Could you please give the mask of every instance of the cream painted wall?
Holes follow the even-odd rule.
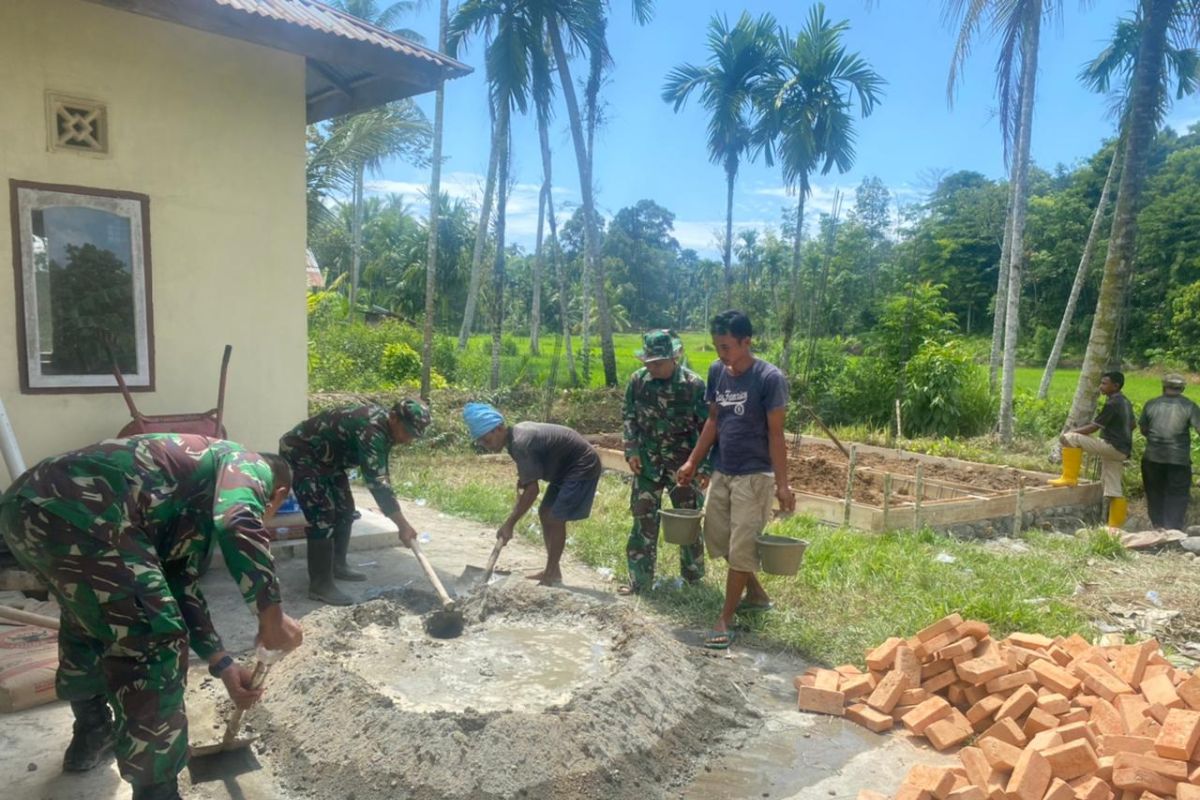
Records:
[[[220,355],[225,342],[234,345],[227,390],[226,423],[231,438],[255,448],[275,450],[279,435],[304,416],[306,409],[304,58],[77,0],[2,0],[0,8],[0,255],[10,265],[13,253],[8,180],[13,179],[131,191],[149,195],[156,378],[157,391],[135,394],[140,411],[149,414],[203,411],[215,405]],[[20,394],[14,283],[6,274],[0,278],[0,391],[27,463],[116,434],[130,417],[119,394],[27,395]],[[113,155],[105,158],[47,151],[44,93],[49,90],[107,102]],[[11,481],[0,460],[0,488]]]

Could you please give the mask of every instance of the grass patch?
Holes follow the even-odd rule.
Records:
[[[1008,552],[926,531],[874,535],[822,526],[809,518],[798,517],[780,522],[773,531],[810,540],[802,572],[791,578],[764,576],[764,582],[777,604],[774,612],[738,618],[743,629],[759,646],[797,651],[814,660],[830,664],[846,662],[861,663],[865,651],[893,635],[908,635],[952,611],[990,623],[998,637],[1018,629],[1047,635],[1090,634],[1088,617],[1074,599],[1077,587],[1086,580],[1092,562],[1122,557],[1125,552],[1111,536],[1098,532],[1081,539],[1030,532],[1025,539],[1029,552]],[[464,453],[414,453],[397,464],[398,487],[404,496],[423,498],[444,512],[498,525],[506,517],[515,496],[515,468],[503,458],[482,458]],[[626,581],[625,544],[631,524],[628,484],[612,473],[604,473],[590,520],[569,525],[568,552],[589,566],[611,569],[617,581]],[[661,543],[658,564],[663,586],[642,596],[645,604],[680,623],[703,631],[714,621],[723,599],[724,563],[709,563],[706,581],[695,587],[675,588],[672,579],[679,574],[675,547]],[[531,513],[519,527],[519,534],[540,543],[535,516]]]

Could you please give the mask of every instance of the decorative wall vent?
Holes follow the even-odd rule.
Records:
[[[96,154],[107,154],[109,150],[109,135],[106,105],[94,100],[52,93],[47,93],[48,144],[51,151],[69,151]]]

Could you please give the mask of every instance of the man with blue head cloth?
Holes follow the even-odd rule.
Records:
[[[463,409],[463,417],[472,440],[489,452],[507,450],[517,466],[517,498],[512,511],[497,533],[497,538],[506,543],[511,539],[516,524],[532,506],[539,493],[539,480],[548,484],[538,511],[547,553],[546,569],[529,577],[546,586],[562,583],[560,560],[565,546],[567,522],[585,519],[589,516],[601,471],[599,456],[591,445],[577,432],[567,427],[549,423],[521,422],[509,427],[498,410],[486,403],[468,403]]]

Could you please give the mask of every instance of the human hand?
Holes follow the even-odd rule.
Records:
[[[640,474],[642,470],[642,462],[639,456],[633,455],[626,459],[630,469],[635,474]]]
[[[776,488],[776,497],[779,502],[781,510],[787,513],[794,512],[796,503],[795,495],[792,489],[786,485],[778,485]]]
[[[676,480],[679,486],[689,486],[696,471],[696,465],[689,459],[679,468],[676,474]]]
[[[232,701],[237,708],[244,710],[253,706],[261,697],[263,691],[262,687],[252,689],[253,671],[235,663],[222,672],[220,676]]]
[[[514,533],[513,525],[506,523],[497,530],[497,539],[506,544],[510,541]]]
[[[708,488],[711,481],[711,476],[706,474],[701,474],[698,478],[699,487],[701,492],[706,492]]]
[[[398,525],[398,533],[401,543],[405,546],[411,548],[413,541],[417,538],[418,534],[416,530],[406,521],[402,524]]]
[[[256,637],[256,644],[268,650],[287,652],[298,648],[303,640],[303,632],[298,622],[283,612],[280,606],[274,606],[260,614],[258,635]]]

